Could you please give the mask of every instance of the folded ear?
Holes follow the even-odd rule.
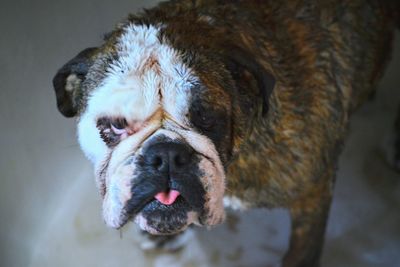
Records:
[[[226,65],[237,85],[239,90],[242,88],[248,91],[250,90],[249,86],[251,86],[251,79],[254,79],[258,88],[258,93],[262,98],[263,103],[262,108],[262,114],[265,115],[267,114],[269,107],[269,99],[275,85],[275,77],[260,64],[256,60],[253,55],[240,48],[236,47],[230,47],[229,51],[227,54],[228,61]]]
[[[93,62],[93,57],[97,49],[98,48],[87,48],[81,52],[76,56],[59,69],[57,73],[53,79],[53,86],[56,94],[57,104],[59,110],[64,116],[69,117],[74,117],[77,113],[77,105],[75,97],[80,90],[82,82],[84,81],[89,68]]]

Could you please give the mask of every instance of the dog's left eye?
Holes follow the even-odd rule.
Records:
[[[217,123],[216,119],[213,117],[204,115],[200,115],[199,122],[199,123],[204,130],[211,130]]]
[[[207,131],[212,131],[214,128],[218,123],[217,119],[214,115],[213,117],[213,112],[207,112],[204,108],[201,108],[193,110],[192,117],[192,121],[195,126],[201,130],[204,131],[209,132]]]

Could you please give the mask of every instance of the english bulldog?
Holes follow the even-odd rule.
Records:
[[[287,267],[318,266],[332,195],[338,159],[348,126],[349,115],[372,94],[389,58],[398,9],[396,4],[377,0],[325,1],[292,0],[284,1],[229,0],[176,0],[162,3],[155,7],[130,16],[105,37],[103,44],[84,50],[60,69],[53,80],[59,111],[67,117],[76,117],[79,143],[86,156],[93,162],[97,185],[103,200],[103,215],[106,225],[117,229],[132,221],[145,231],[154,235],[173,235],[182,232],[191,224],[212,226],[225,221],[224,205],[240,210],[255,207],[284,207],[289,209],[293,221],[289,249],[281,265]]]

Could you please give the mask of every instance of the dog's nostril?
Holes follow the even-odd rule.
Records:
[[[189,161],[189,155],[185,154],[177,154],[176,156],[175,154],[174,160],[173,158],[175,165],[175,166],[180,167],[182,167],[186,165]]]
[[[154,168],[159,169],[161,166],[162,168],[163,163],[163,159],[159,156],[155,156],[153,159],[152,164],[151,164]]]
[[[182,144],[176,143],[172,143],[165,142],[161,143],[158,143],[151,146],[144,152],[144,156],[148,165],[158,172],[167,172],[182,171],[182,169],[191,164],[191,162],[193,159],[193,151],[187,146]]]

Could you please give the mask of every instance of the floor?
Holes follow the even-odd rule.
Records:
[[[156,1],[140,1],[124,0],[117,6],[106,0],[71,1],[60,3],[44,0],[27,3],[21,0],[7,1],[0,3],[0,28],[7,40],[0,42],[0,78],[2,85],[0,92],[0,120],[2,127],[0,133],[0,182],[0,266],[43,267],[47,266],[102,267],[110,266],[201,267],[277,266],[282,255],[286,249],[290,223],[288,213],[284,210],[253,210],[242,213],[230,213],[226,223],[211,230],[196,228],[192,239],[183,250],[173,253],[159,251],[147,252],[140,250],[135,239],[135,228],[124,228],[121,232],[107,228],[102,221],[100,211],[100,200],[96,190],[91,167],[80,151],[75,138],[74,121],[65,119],[57,113],[50,81],[57,68],[80,49],[98,43],[102,33],[106,32],[129,11],[151,4]],[[400,34],[397,34],[393,59],[374,100],[362,107],[352,118],[350,133],[340,161],[336,189],[328,226],[322,262],[322,267],[400,267],[400,174],[394,171],[387,162],[392,138],[391,132],[397,106],[400,102]]]

